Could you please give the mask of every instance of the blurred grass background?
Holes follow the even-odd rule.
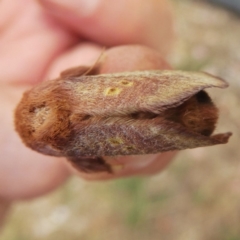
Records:
[[[176,17],[176,30],[178,37],[172,54],[168,60],[176,69],[193,70],[202,70],[220,76],[228,81],[231,86],[226,90],[211,90],[211,94],[220,109],[221,115],[217,132],[232,131],[234,134],[228,145],[182,151],[165,171],[158,175],[144,178],[135,178],[99,183],[87,182],[77,178],[72,178],[61,188],[49,195],[27,202],[18,203],[14,205],[0,236],[1,240],[48,240],[53,239],[64,240],[68,239],[73,240],[107,240],[133,239],[146,240],[167,239],[184,240],[240,240],[240,152],[239,148],[240,132],[240,81],[240,18],[232,13],[217,6],[204,1],[184,0],[173,0]]]

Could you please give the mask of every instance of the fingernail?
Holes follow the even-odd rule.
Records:
[[[100,4],[101,0],[67,0],[69,1],[63,0],[50,0],[48,1],[55,5],[60,5],[60,6],[72,11],[83,17],[90,15],[95,11],[99,4]]]

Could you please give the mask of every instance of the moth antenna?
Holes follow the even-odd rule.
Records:
[[[94,63],[86,72],[81,75],[85,76],[89,74],[89,73],[93,71],[94,73],[94,70],[98,68],[98,67],[101,63],[101,62],[103,59],[104,54],[106,50],[106,47],[103,47],[101,52],[100,54]]]
[[[97,75],[99,72],[100,62],[103,58],[103,55],[105,51],[105,47],[104,47],[98,58],[96,60],[93,65],[89,67],[90,66],[79,66],[70,68],[60,73],[60,77],[58,78],[59,80],[72,77],[77,77],[89,75]]]

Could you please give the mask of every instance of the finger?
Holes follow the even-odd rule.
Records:
[[[106,51],[107,55],[107,58],[105,58],[103,67],[101,65],[101,73],[108,73],[128,71],[132,71],[136,70],[137,65],[137,70],[156,69],[169,69],[170,65],[161,57],[161,55],[149,50],[149,48],[143,46],[137,45],[129,45],[127,46],[122,46],[111,48]],[[96,60],[100,55],[103,51],[103,49],[97,45],[90,43],[83,42],[71,49],[63,53],[54,61],[46,74],[45,79],[54,79],[58,77],[61,71],[75,66],[79,66],[83,65],[87,66],[91,66],[96,63]],[[143,50],[145,54],[143,57]]]
[[[154,48],[160,50],[162,54],[166,54],[168,51],[171,45],[173,34],[172,12],[169,1],[165,0],[120,0],[116,1],[108,0],[73,0],[69,1],[61,0],[40,0],[44,7],[48,11],[64,24],[68,25],[73,30],[91,40],[107,46],[113,46],[133,43],[146,45]]]
[[[69,172],[59,158],[56,162],[53,158],[42,156],[24,147],[17,135],[14,129],[13,122],[13,112],[23,92],[28,86],[40,81],[44,72],[50,63],[63,49],[72,44],[73,39],[71,35],[58,26],[52,21],[46,17],[41,8],[36,2],[29,0],[21,0],[17,1],[11,0],[1,0],[0,17],[0,28],[1,34],[0,43],[0,88],[1,92],[0,97],[0,123],[1,127],[0,138],[0,150],[1,154],[0,163],[0,198],[14,200],[38,196],[52,190],[64,182],[69,174]]]
[[[58,78],[60,73],[64,70],[77,66],[91,66],[95,63],[97,58],[99,57],[103,50],[103,48],[98,45],[91,43],[85,42],[83,42],[64,52],[60,55],[58,57],[55,61],[53,61],[44,78],[46,80]]]
[[[11,0],[4,0],[0,2],[4,9],[0,9],[0,29],[1,33],[0,44],[0,50],[1,54],[0,59],[0,81],[8,83],[25,83],[32,84],[41,80],[43,74],[46,70],[53,59],[61,52],[75,42],[75,37],[64,29],[63,27],[56,24],[55,22],[45,15],[40,5],[33,1],[29,0],[21,0],[17,1]]]
[[[108,73],[126,71],[164,69],[169,69],[170,67],[157,52],[145,47],[137,45],[129,45],[127,46],[115,47],[106,51],[105,54],[104,61],[101,67],[101,73]],[[105,157],[104,160],[113,167],[114,174],[105,173],[107,172],[92,174],[88,174],[74,170],[78,174],[85,179],[94,180],[111,179],[142,174],[149,174],[163,169],[171,160],[175,153],[160,153],[162,154],[138,156],[116,157]],[[56,73],[55,69],[64,69],[64,62],[73,66],[77,65],[74,59],[77,55],[78,61],[84,61],[79,59],[80,58],[86,56],[88,51],[93,55],[95,50],[95,55],[99,54],[99,49],[92,49],[90,45],[88,50],[84,50],[81,44],[74,52],[70,52],[65,54],[56,61],[49,74]],[[69,61],[71,59],[71,64]]]
[[[87,180],[93,181],[106,180],[110,180],[135,176],[142,176],[156,174],[163,170],[169,165],[176,154],[176,152],[167,152],[165,153],[154,154],[144,155],[137,155],[121,157],[104,157],[104,159],[111,167],[113,172],[111,173],[102,172],[96,173],[91,174],[79,171],[80,170],[73,169],[71,170],[81,177]]]
[[[0,230],[1,232],[1,228],[3,225],[8,212],[9,212],[11,203],[8,201],[4,200],[0,198]]]

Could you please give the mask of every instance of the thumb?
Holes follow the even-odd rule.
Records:
[[[171,41],[173,34],[171,6],[167,0],[120,0],[116,1],[108,0],[72,0],[68,1],[62,0],[40,0],[46,10],[48,11],[64,24],[79,34],[91,40],[104,45],[111,46],[134,43],[146,45],[159,50],[162,53],[166,53],[171,45]]]

